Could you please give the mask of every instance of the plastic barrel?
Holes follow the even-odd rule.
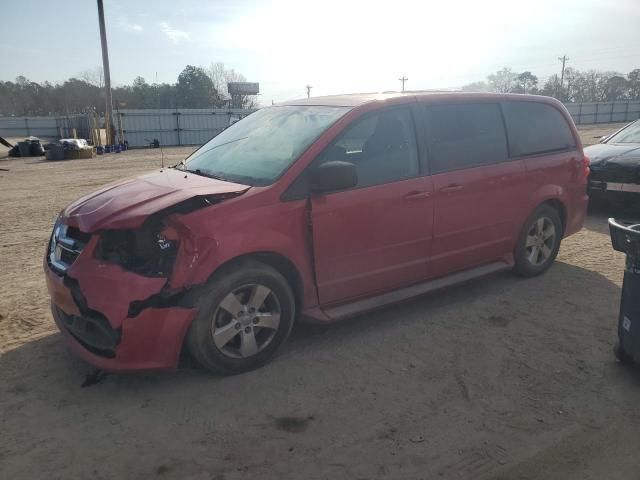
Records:
[[[622,294],[618,319],[618,345],[614,351],[620,360],[631,362],[640,367],[640,239],[640,224],[634,224],[610,218],[609,223],[610,232],[613,248],[626,254],[626,266],[623,278]]]
[[[122,145],[119,144],[115,145],[115,153],[121,153],[121,146]]]
[[[104,148],[104,153],[111,153],[111,146],[109,145],[105,145]]]
[[[30,157],[31,155],[31,143],[28,141],[21,141],[19,142],[18,143],[18,148],[20,153],[20,157]]]
[[[98,155],[102,155],[104,152],[104,147],[102,146],[97,146],[96,149],[96,154]]]

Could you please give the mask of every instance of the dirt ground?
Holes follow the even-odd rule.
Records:
[[[297,326],[279,358],[262,369],[236,377],[216,378],[185,364],[176,374],[111,375],[99,383],[83,389],[81,385],[93,370],[68,352],[50,317],[41,263],[54,217],[65,204],[102,184],[160,166],[160,151],[142,150],[88,160],[49,163],[36,159],[0,160],[0,278],[0,478],[15,479],[123,478],[216,479],[262,478],[429,479],[639,479],[640,373],[616,364],[612,356],[624,257],[611,249],[605,218],[615,213],[600,207],[592,210],[583,231],[564,241],[556,265],[542,277],[524,280],[503,273],[327,327]],[[190,151],[187,147],[164,149],[166,164],[175,163]],[[585,137],[599,138],[601,129],[582,129]]]

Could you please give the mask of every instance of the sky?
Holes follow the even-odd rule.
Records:
[[[152,0],[104,0],[112,84],[127,84],[140,75],[150,84],[156,81],[174,83],[186,64],[207,67],[218,61],[260,84],[262,105],[306,96],[305,85],[312,85],[312,96],[356,92],[375,92],[400,89],[399,77],[408,76],[407,90],[454,88],[479,80],[505,66],[517,71],[531,70],[542,81],[560,70],[560,56],[569,56],[567,65],[578,69],[616,70],[625,73],[640,67],[640,0],[538,0],[529,3],[510,0],[401,0],[367,1],[353,0]],[[61,3],[48,0],[0,0],[0,11],[3,24],[0,30],[0,80],[13,80],[20,74],[33,81],[60,82],[102,64],[96,2],[91,0],[67,0]]]

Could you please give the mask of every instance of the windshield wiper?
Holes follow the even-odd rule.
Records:
[[[216,173],[211,173],[205,172],[200,169],[191,170],[184,168],[184,172],[190,173],[201,176],[218,180],[224,181],[228,181],[224,176]]]
[[[228,181],[224,175],[218,172],[212,173],[207,172],[203,171],[199,168],[191,170],[187,168],[187,165],[184,159],[177,164],[170,168],[179,169],[187,173],[191,173],[197,175],[218,180],[224,181]]]

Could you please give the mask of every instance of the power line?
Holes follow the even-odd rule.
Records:
[[[405,82],[409,80],[408,79],[407,77],[403,75],[402,77],[398,79],[398,80],[402,82],[402,90],[400,91],[404,92],[405,90]]]
[[[603,50],[592,50],[586,53],[581,53],[577,58],[574,54],[572,65],[579,70],[583,66],[590,66],[594,64],[601,64],[609,61],[636,58],[640,61],[640,54],[636,53],[624,53],[616,55],[611,53],[620,52],[622,48]],[[529,71],[534,72],[542,70],[545,75],[549,70],[554,71],[558,64],[536,62],[524,64],[518,63],[512,63],[508,62],[495,62],[486,65],[487,69],[500,69],[506,66],[514,71],[518,72]],[[570,59],[564,55],[565,63]],[[550,77],[554,74],[549,74],[545,77]],[[562,61],[562,56],[557,59]],[[607,51],[611,52],[607,55]]]
[[[563,57],[558,57],[558,60],[562,61],[562,66],[560,84],[560,98],[562,97],[563,85],[564,76],[565,70],[565,63],[570,59],[565,55],[561,56]]]

